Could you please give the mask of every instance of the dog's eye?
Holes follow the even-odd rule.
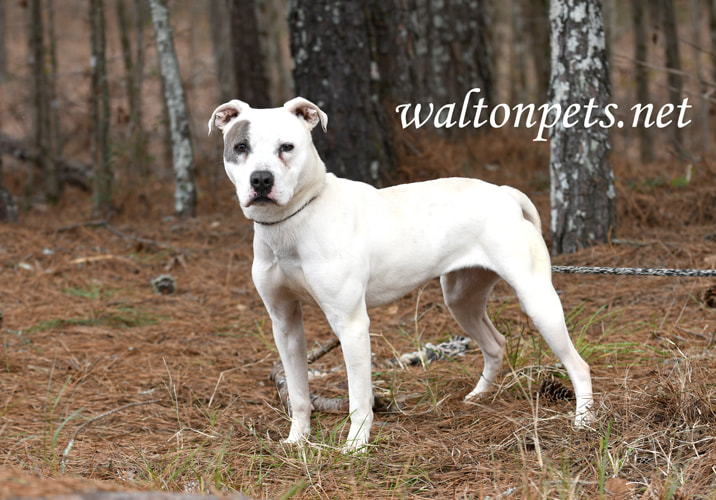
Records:
[[[235,148],[234,148],[237,153],[244,153],[248,151],[248,146],[246,143],[242,142],[237,144],[236,144]]]
[[[280,152],[284,153],[285,152],[289,152],[293,150],[294,149],[294,145],[290,143],[283,143],[285,144],[281,144],[280,149],[279,147]]]

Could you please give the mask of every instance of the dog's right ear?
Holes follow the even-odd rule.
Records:
[[[246,111],[251,108],[248,104],[242,101],[234,99],[217,107],[214,111],[208,123],[209,133],[210,135],[215,127],[223,132],[226,126],[241,113]]]
[[[300,97],[296,97],[286,102],[283,107],[293,114],[294,114],[304,121],[307,127],[312,130],[319,122],[324,132],[326,131],[328,116],[319,107],[307,99]]]

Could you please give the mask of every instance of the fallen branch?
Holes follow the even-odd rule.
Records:
[[[420,350],[386,361],[390,367],[398,367],[403,368],[423,364],[427,364],[440,359],[447,359],[464,354],[470,339],[463,337],[456,337],[449,341],[435,345],[428,343]],[[349,400],[345,398],[326,398],[310,393],[313,410],[327,412],[344,412],[349,411]],[[284,368],[280,361],[274,364],[269,378],[275,383],[280,401],[283,407],[290,413],[290,405]],[[373,410],[377,412],[393,412],[397,407],[397,402],[374,393]],[[324,346],[319,346],[308,354],[307,358],[310,365],[340,344],[336,337]]]

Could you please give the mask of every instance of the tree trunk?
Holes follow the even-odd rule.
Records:
[[[193,170],[194,166],[193,151],[191,142],[187,108],[177,60],[173,44],[172,33],[169,22],[169,13],[164,0],[150,0],[150,3],[162,79],[164,83],[164,97],[169,113],[171,133],[173,165],[175,177],[175,212],[182,217],[195,217],[196,200]]]
[[[487,2],[483,0],[472,2],[446,2],[435,0],[376,0],[371,3],[372,21],[376,35],[375,59],[380,70],[380,92],[393,104],[409,102],[426,104],[430,102],[440,105],[456,101],[472,88],[481,88],[481,95],[488,103],[492,101],[492,74],[489,41],[487,34]]]
[[[328,133],[314,133],[316,146],[328,169],[340,176],[378,184],[382,176],[393,168],[392,135],[387,123],[385,111],[374,93],[375,86],[369,19],[365,6],[359,2],[332,2],[328,0],[290,0],[288,17],[291,28],[291,50],[294,61],[294,77],[296,93],[315,102],[329,115]]]
[[[33,100],[33,126],[35,155],[44,183],[46,199],[51,203],[57,203],[59,196],[59,186],[57,174],[52,159],[52,153],[50,145],[51,130],[50,119],[50,103],[47,76],[45,70],[44,26],[41,0],[30,0],[28,4],[29,42],[29,61],[32,75],[31,81]],[[24,206],[28,209],[31,203],[30,199],[34,186],[34,177],[35,173],[30,171],[26,180]]]
[[[636,102],[646,104],[651,102],[650,98],[647,66],[648,60],[647,48],[648,34],[646,26],[645,11],[645,0],[632,0],[632,14],[634,34],[634,58],[635,60],[634,65],[636,88]],[[640,147],[640,158],[643,163],[649,163],[654,161],[654,148],[651,130],[642,124],[638,129],[639,133]]]
[[[527,77],[525,68],[526,64],[525,55],[524,17],[521,5],[521,0],[511,0],[512,11],[511,16],[511,29],[512,33],[511,56],[512,61],[510,75],[510,104],[513,105],[525,102],[527,97]]]
[[[570,105],[580,105],[579,113],[571,119],[577,126],[566,128],[562,119],[557,122],[551,140],[551,215],[552,253],[558,254],[575,252],[582,247],[606,241],[614,234],[616,215],[614,179],[609,157],[610,146],[608,129],[599,125],[597,121],[609,122],[604,110],[610,97],[603,25],[599,0],[552,0],[550,21],[552,32],[552,71],[550,85],[550,100],[552,105],[560,104],[563,114]],[[591,126],[584,126],[588,118],[593,122]]]
[[[11,195],[5,188],[3,184],[2,169],[2,158],[0,155],[0,222],[17,222],[17,207]]]
[[[710,54],[712,66],[712,81],[716,83],[716,0],[706,0],[709,18],[710,43]]]
[[[126,9],[125,0],[116,0],[116,7],[123,61],[125,70],[126,85],[129,107],[128,157],[130,165],[137,169],[142,178],[146,178],[148,174],[147,157],[147,138],[142,124],[143,116],[141,90],[144,55],[143,40],[141,25],[141,20],[135,18],[141,15],[141,9],[135,9],[134,13],[135,19],[135,33],[136,57],[133,53],[130,38],[130,23]]]
[[[709,128],[709,102],[706,98],[707,86],[703,76],[702,63],[701,32],[702,10],[702,0],[691,0],[692,28],[692,41],[691,46],[693,53],[693,57],[694,71],[697,82],[697,107],[700,125],[700,150],[703,154],[710,151]],[[699,139],[694,137],[693,145],[698,143]]]
[[[5,2],[0,0],[0,83],[4,81],[7,77],[8,73],[7,62],[7,51],[5,31]]]
[[[55,0],[47,0],[48,21],[49,25],[48,34],[49,39],[48,48],[50,59],[50,78],[48,84],[48,103],[50,126],[49,149],[53,163],[52,167],[57,177],[58,189],[58,197],[62,192],[62,184],[59,175],[59,168],[55,160],[60,154],[62,150],[62,141],[60,123],[60,114],[59,99],[57,94],[58,66],[57,49],[55,24]]]
[[[112,211],[112,173],[110,165],[109,134],[110,107],[109,100],[109,91],[107,78],[105,49],[106,45],[105,35],[104,0],[90,0],[90,32],[92,54],[91,59],[91,105],[93,176],[93,204],[92,213],[95,218],[109,216]]]
[[[675,10],[673,0],[660,0],[660,10],[662,26],[664,34],[665,60],[666,67],[670,70],[667,75],[667,83],[669,95],[669,102],[675,106],[682,103],[683,87],[681,72],[681,63]],[[672,126],[671,131],[677,151],[682,155],[687,151],[683,142],[683,135],[679,127]]]
[[[233,54],[231,50],[232,44],[227,42],[230,38],[230,21],[228,15],[228,8],[226,0],[209,0],[208,5],[209,30],[211,36],[214,59],[214,64],[219,91],[219,98],[220,102],[225,102],[238,96],[235,80],[235,72],[233,68]]]
[[[551,69],[550,46],[550,19],[549,14],[550,0],[523,0],[524,13],[526,18],[527,32],[531,41],[530,45],[535,69],[537,85],[536,90],[536,102],[544,102],[548,97],[548,91],[550,83]]]
[[[230,22],[230,43],[231,43],[237,95],[240,99],[248,103],[253,107],[261,108],[271,106],[265,60],[259,36],[259,26],[256,7],[254,0],[227,0],[229,6],[228,11]]]
[[[17,206],[13,198],[5,188],[3,183],[2,160],[3,151],[0,148],[0,222],[17,222]],[[2,319],[2,315],[0,310],[0,323]]]
[[[269,81],[270,97],[271,102],[277,104],[282,103],[293,97],[293,80],[291,72],[292,64],[289,47],[289,28],[287,20],[287,6],[285,0],[256,0],[258,9],[258,15],[260,30],[261,45],[264,49],[266,75]]]

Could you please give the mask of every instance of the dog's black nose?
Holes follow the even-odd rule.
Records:
[[[260,171],[255,171],[251,174],[250,178],[250,182],[258,197],[259,196],[265,196],[269,194],[274,184],[274,175],[269,171],[264,170]]]

